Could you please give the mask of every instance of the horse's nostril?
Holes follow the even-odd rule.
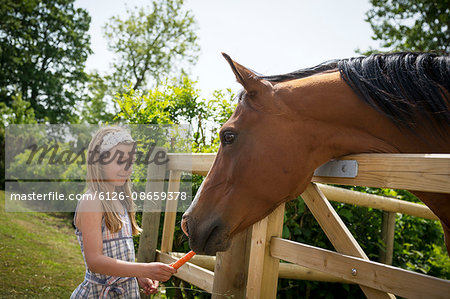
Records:
[[[186,218],[183,217],[181,224],[181,227],[186,236],[189,236],[189,232]]]

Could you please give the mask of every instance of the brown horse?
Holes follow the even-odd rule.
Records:
[[[284,75],[266,77],[257,75],[224,55],[244,91],[240,93],[236,111],[220,130],[221,144],[211,169],[199,190],[192,204],[183,216],[182,227],[189,239],[191,248],[197,253],[214,254],[227,249],[233,236],[269,214],[281,203],[294,199],[302,193],[311,179],[315,169],[332,158],[358,153],[450,153],[450,113],[449,109],[450,73],[450,57],[424,53],[397,53],[332,61],[317,66]],[[448,250],[450,246],[450,194],[435,194],[415,192],[421,199],[440,219],[445,232]]]

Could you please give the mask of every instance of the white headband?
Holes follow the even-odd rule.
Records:
[[[135,142],[134,141],[129,133],[125,131],[115,131],[117,132],[112,132],[107,134],[103,137],[103,141],[100,147],[100,153],[102,153],[108,151],[118,144],[126,141],[133,142]]]

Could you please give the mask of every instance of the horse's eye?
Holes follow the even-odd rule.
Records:
[[[234,132],[229,131],[225,131],[222,135],[222,142],[225,144],[231,144],[235,141],[236,135]]]

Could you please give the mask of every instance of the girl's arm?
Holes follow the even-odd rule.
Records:
[[[160,281],[167,281],[171,276],[177,272],[173,267],[162,263],[136,263],[119,260],[103,255],[103,247],[101,227],[103,212],[78,212],[76,221],[78,225],[77,225],[82,234],[85,258],[88,266],[91,271],[112,276],[125,277],[148,277],[148,278]],[[97,209],[91,209],[95,211]]]

